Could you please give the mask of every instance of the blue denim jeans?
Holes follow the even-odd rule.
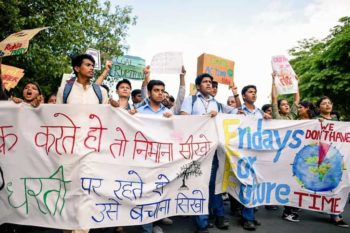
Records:
[[[243,220],[254,221],[255,219],[255,215],[254,208],[248,208],[244,206],[243,207],[242,212],[242,216]]]
[[[215,152],[212,163],[211,173],[209,185],[209,211],[213,213],[215,216],[222,217],[224,216],[224,207],[223,200],[221,194],[215,195],[215,187],[216,175],[219,165],[217,154]],[[208,215],[200,215],[195,218],[197,226],[199,229],[203,229],[207,227],[208,225],[209,219]]]

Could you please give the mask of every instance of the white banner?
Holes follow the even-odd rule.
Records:
[[[279,56],[273,56],[271,62],[273,71],[276,72],[277,76],[276,75],[275,82],[276,90],[278,95],[297,93],[298,89],[298,80],[296,79],[296,75],[292,67],[289,63],[288,59],[285,56],[281,55]]]
[[[156,116],[138,114],[131,116],[123,110],[114,109],[106,105],[43,105],[36,109],[25,105],[15,105],[9,102],[2,102],[0,106],[0,167],[1,171],[0,188],[0,223],[13,223],[63,229],[85,229],[102,227],[145,224],[168,216],[181,215],[199,215],[208,213],[208,187],[212,157],[217,146],[215,123],[210,117],[190,116],[184,121],[182,117],[165,118]]]
[[[249,117],[240,116],[218,115],[216,118],[217,122],[219,139],[221,147],[219,159],[219,166],[226,169],[218,170],[216,193],[227,191],[247,207],[262,205],[279,205],[292,206],[317,211],[338,214],[342,212],[347,201],[350,189],[349,178],[350,162],[348,152],[350,148],[350,126],[348,122],[321,121],[315,120],[295,121],[273,120],[259,120]],[[222,156],[224,150],[227,156]]]

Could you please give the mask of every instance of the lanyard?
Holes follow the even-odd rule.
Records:
[[[199,100],[200,99],[203,105],[205,110],[205,114],[209,113],[208,112],[208,108],[210,103],[210,99],[206,100],[205,98],[201,98],[200,96]]]

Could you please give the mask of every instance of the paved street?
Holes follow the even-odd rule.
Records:
[[[341,228],[330,224],[329,215],[320,213],[303,210],[299,213],[301,220],[299,223],[293,223],[286,221],[281,218],[283,207],[281,207],[277,210],[267,210],[263,207],[260,207],[256,213],[256,218],[263,224],[257,228],[256,232],[261,233],[315,233],[341,233],[350,232],[350,228]],[[195,233],[194,217],[173,217],[174,224],[169,226],[165,225],[160,225],[164,231],[164,233]],[[220,230],[214,227],[214,228],[209,229],[210,233],[237,233],[250,232],[243,229],[239,224],[239,216],[231,215],[229,206],[229,202],[225,202],[226,215],[230,222],[230,226],[229,230]],[[49,229],[40,229],[34,230],[24,233],[62,233],[62,231]],[[343,214],[344,220],[349,223],[350,221],[350,204],[348,203]],[[125,233],[139,233],[141,229],[138,227],[124,227]],[[109,233],[113,231],[108,231]]]
[[[281,218],[283,207],[281,207],[277,210],[267,210],[263,207],[260,207],[256,213],[257,219],[263,224],[257,228],[256,232],[263,233],[315,233],[313,232],[322,233],[335,233],[350,232],[350,228],[344,228],[338,227],[330,223],[329,215],[320,213],[303,210],[299,213],[301,220],[299,223],[293,223],[286,221]],[[161,225],[165,233],[191,233],[195,232],[195,225],[192,218],[188,217],[187,218],[181,217],[174,217],[173,219],[175,223],[171,226]],[[235,233],[250,232],[243,229],[239,224],[239,217],[230,215],[229,202],[225,202],[227,216],[230,220],[230,230],[224,231],[214,228],[209,229],[210,233],[218,233],[233,232]],[[344,220],[349,223],[350,221],[350,204],[347,205],[343,214]],[[138,232],[132,229],[133,232]]]

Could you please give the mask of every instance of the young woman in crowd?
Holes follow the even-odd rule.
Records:
[[[306,101],[302,101],[299,103],[298,110],[298,119],[301,120],[305,120],[312,119],[314,118],[316,114],[315,113],[315,109],[314,105],[310,102]]]
[[[333,109],[333,104],[330,98],[326,96],[322,96],[317,102],[316,105],[319,111],[319,115],[314,118],[325,120],[338,121],[339,121],[337,116],[332,115]],[[350,226],[345,222],[340,214],[338,215],[332,214],[330,215],[332,223],[336,225],[337,226],[347,228]]]
[[[27,83],[26,83],[22,91],[22,98],[12,97],[10,98],[16,103],[22,103],[22,102],[30,105],[34,107],[38,107],[42,101],[42,95],[41,90],[38,84],[34,82],[29,82]]]

